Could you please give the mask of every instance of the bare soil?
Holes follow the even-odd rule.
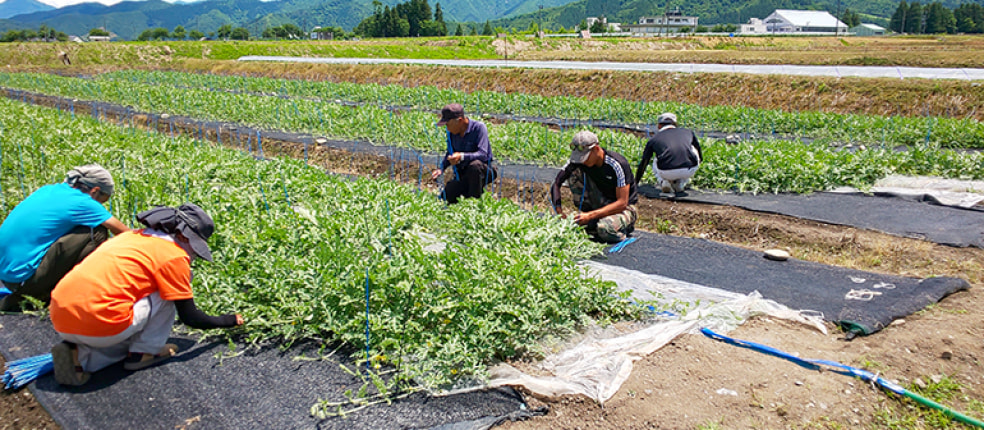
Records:
[[[984,375],[980,366],[984,351],[984,296],[979,289],[984,278],[984,249],[954,248],[869,231],[726,207],[642,199],[638,227],[647,231],[702,238],[758,250],[781,247],[800,259],[877,272],[916,277],[955,276],[967,279],[974,288],[954,295],[871,336],[847,342],[833,325],[828,335],[781,321],[757,317],[731,334],[735,337],[756,341],[806,357],[828,359],[865,368],[906,385],[950,386],[944,403],[977,417],[984,416]],[[940,428],[942,420],[907,401],[897,400],[857,380],[829,372],[810,371],[774,357],[712,341],[698,335],[684,335],[665,348],[637,363],[632,375],[616,396],[602,406],[584,398],[531,399],[534,407],[545,403],[550,409],[548,415],[524,422],[504,424],[505,429],[546,428],[573,429],[692,428]],[[385,158],[309,146],[308,162],[337,171],[367,175],[389,175],[408,183],[418,180],[419,166],[407,165],[389,171]],[[0,427],[5,428],[52,428],[56,426],[25,390],[0,394]],[[543,210],[547,185],[505,181],[500,187],[502,197],[521,200],[524,206]],[[304,148],[295,142],[263,141],[267,156],[300,156]],[[197,136],[196,127],[176,127]],[[147,120],[134,117],[137,126],[147,127]],[[222,142],[235,144],[226,133]]]

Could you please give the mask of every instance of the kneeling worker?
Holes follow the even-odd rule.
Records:
[[[160,207],[138,214],[138,220],[148,228],[119,235],[101,246],[67,275],[52,293],[51,319],[55,329],[64,341],[52,348],[55,378],[62,385],[81,385],[88,381],[90,374],[122,360],[126,370],[139,370],[170,358],[177,352],[177,345],[167,343],[176,315],[188,326],[201,329],[232,327],[243,324],[241,315],[230,314],[214,317],[205,314],[195,306],[191,285],[191,262],[196,256],[211,262],[211,254],[206,241],[214,233],[214,221],[198,206],[187,203],[177,208]]]
[[[108,231],[117,234],[130,230],[103,207],[113,193],[114,183],[111,174],[99,165],[91,164],[74,168],[68,172],[64,183],[45,185],[34,192],[14,208],[0,226],[0,280],[12,293],[0,301],[0,311],[19,311],[23,297],[32,297],[47,304],[50,300],[51,291],[68,272],[108,238]]]
[[[611,243],[620,241],[633,231],[637,216],[635,205],[638,199],[635,182],[628,162],[621,154],[601,148],[596,135],[589,131],[581,131],[575,135],[570,145],[572,154],[568,163],[557,176],[551,188],[551,200],[556,212],[566,218],[561,205],[561,186],[566,180],[571,190],[575,205],[579,208],[579,212],[573,220],[580,225],[586,226],[586,231],[599,241]]]
[[[656,160],[653,164],[653,169],[658,185],[663,193],[683,193],[687,184],[696,172],[703,158],[699,141],[694,132],[688,129],[676,127],[677,121],[676,115],[672,113],[663,113],[657,119],[659,130],[655,136],[648,141],[645,147],[642,158],[637,168],[636,178],[641,181],[645,172],[646,166],[655,154]]]
[[[445,198],[450,205],[456,203],[460,197],[480,198],[484,191],[484,187],[496,179],[497,173],[491,165],[493,158],[487,128],[483,122],[466,117],[461,104],[448,104],[442,109],[440,121],[436,124],[446,126],[448,148],[439,168],[432,172],[432,180],[436,180],[448,166],[453,166],[454,176],[445,186]]]

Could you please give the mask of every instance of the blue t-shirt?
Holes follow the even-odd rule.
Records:
[[[66,183],[45,185],[29,196],[12,210],[0,226],[0,281],[15,283],[24,282],[32,277],[52,244],[77,226],[96,227],[113,217],[104,206],[90,196]]]

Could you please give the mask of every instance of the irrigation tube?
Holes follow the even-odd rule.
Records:
[[[777,349],[761,344],[732,338],[718,334],[707,328],[702,328],[701,332],[707,337],[737,346],[751,349],[791,361],[799,365],[812,370],[822,370],[824,365],[834,368],[833,372],[856,377],[866,382],[876,383],[883,388],[898,395],[907,397],[927,407],[941,411],[947,417],[978,428],[984,429],[984,422],[955,411],[909,390],[868,371],[826,360],[812,359],[803,359]]]

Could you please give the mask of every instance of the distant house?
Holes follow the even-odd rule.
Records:
[[[585,21],[589,29],[594,26],[595,23],[599,21],[605,26],[607,32],[622,32],[621,23],[608,23],[606,17],[587,17]]]
[[[762,19],[756,18],[750,18],[748,24],[741,24],[739,29],[739,33],[744,34],[763,34],[767,33],[767,29],[766,25]]]
[[[88,36],[88,41],[91,42],[108,42],[111,40],[112,36],[90,36],[92,35]]]
[[[860,25],[850,28],[849,31],[857,36],[882,36],[888,34],[888,30],[882,27],[875,24],[865,23],[860,24]]]
[[[70,42],[81,43],[85,42],[81,37],[74,35],[69,35],[68,37],[68,41]]]
[[[310,40],[333,40],[335,35],[331,32],[322,30],[322,26],[316,26],[310,33]]]
[[[777,9],[770,15],[764,19],[766,26],[766,32],[771,33],[803,33],[826,34],[847,33],[848,26],[826,11],[815,11],[789,10]]]
[[[630,32],[636,35],[649,36],[660,34],[664,34],[679,33],[681,29],[686,29],[691,32],[695,31],[698,24],[698,17],[684,15],[678,8],[659,16],[644,16],[639,19],[638,24],[625,24],[621,26],[624,31]]]

